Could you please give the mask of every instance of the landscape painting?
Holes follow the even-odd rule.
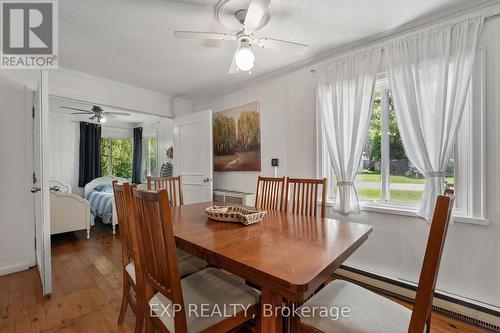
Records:
[[[236,107],[220,112],[214,114],[213,128],[214,162],[214,171],[261,171],[261,149],[260,126],[260,117],[259,102],[253,102],[251,103]]]

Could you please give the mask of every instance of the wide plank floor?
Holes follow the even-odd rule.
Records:
[[[123,325],[119,328],[116,323],[121,302],[121,288],[122,280],[120,239],[111,234],[111,227],[97,223],[92,229],[90,241],[85,239],[85,232],[79,232],[53,236],[52,243],[53,293],[50,297],[42,297],[40,282],[36,268],[21,272],[0,277],[0,333],[23,332],[94,332],[98,333],[115,332],[133,332],[134,316],[129,308]],[[474,326],[438,313],[433,313],[431,333],[455,332],[472,333],[485,331]]]

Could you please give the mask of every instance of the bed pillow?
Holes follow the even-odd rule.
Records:
[[[105,192],[112,192],[113,190],[112,184],[99,184],[101,185],[97,185],[95,188],[96,191]]]

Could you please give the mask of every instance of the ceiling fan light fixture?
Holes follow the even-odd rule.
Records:
[[[106,122],[106,118],[105,117],[101,117],[98,119],[98,123],[102,123],[101,124]]]
[[[238,69],[243,71],[247,71],[251,70],[254,66],[255,62],[255,57],[253,52],[250,46],[241,46],[237,51],[235,57],[235,62]]]

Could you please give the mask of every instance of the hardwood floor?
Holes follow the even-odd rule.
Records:
[[[119,238],[111,234],[111,227],[99,224],[92,228],[90,241],[85,239],[85,231],[53,236],[52,245],[53,293],[51,297],[43,297],[37,270],[33,268],[29,270],[0,277],[0,333],[23,332],[133,332],[135,318],[132,311],[128,310],[123,326],[117,327],[117,322],[121,298],[122,273],[121,268],[121,248]],[[433,313],[431,333],[453,332],[472,333],[485,331],[481,329],[441,314]]]

